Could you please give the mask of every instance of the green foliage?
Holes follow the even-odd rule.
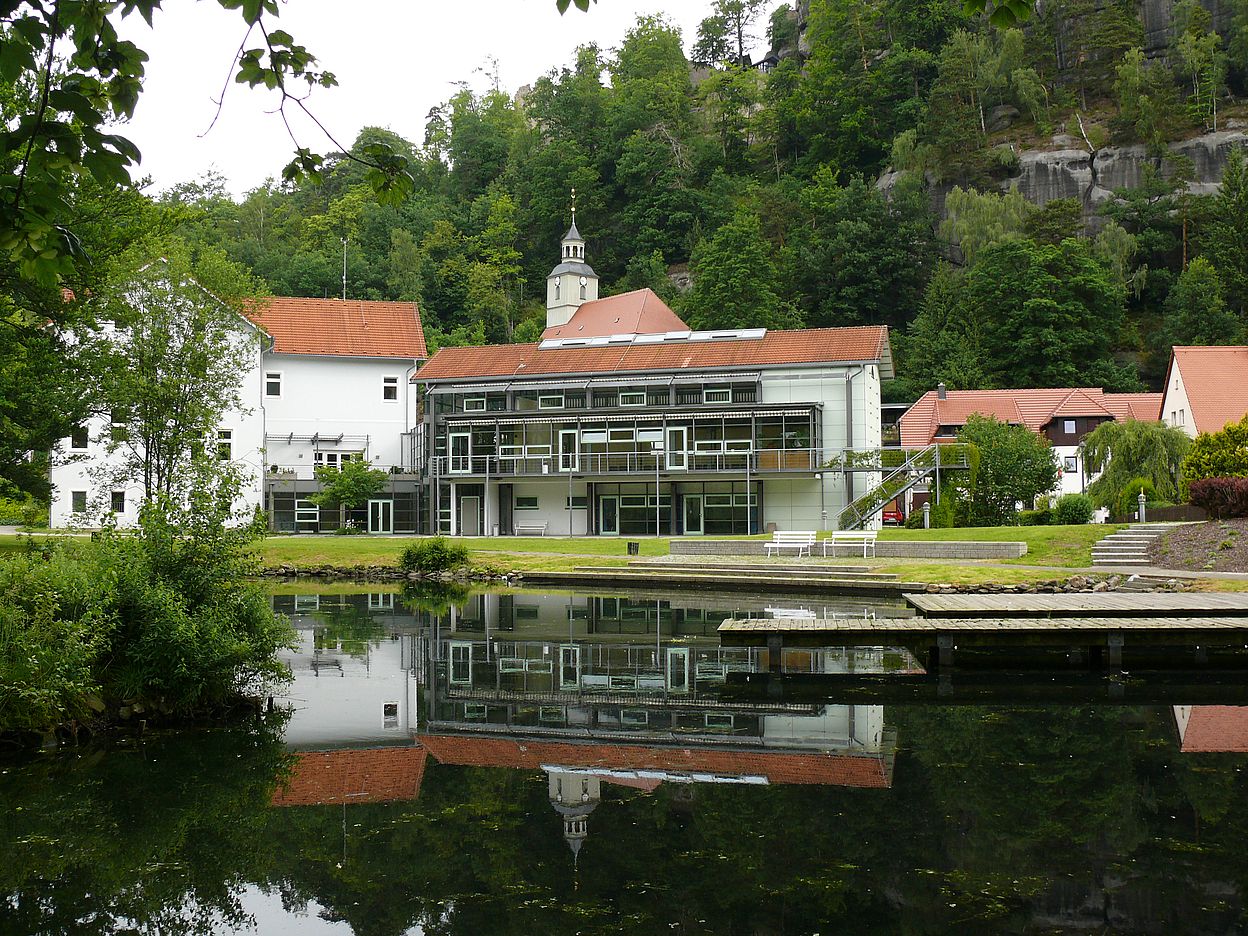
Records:
[[[1053,508],[1051,518],[1052,523],[1062,525],[1085,524],[1091,522],[1094,511],[1094,507],[1091,497],[1085,494],[1077,493],[1068,493],[1058,498]]]
[[[1040,245],[1024,239],[1011,239],[986,248],[967,274],[963,302],[967,319],[976,322],[982,347],[992,350],[984,364],[989,386],[1058,387],[1083,385],[1095,364],[1106,364],[1123,320],[1125,292],[1084,241],[1067,240],[1058,245]]]
[[[1199,434],[1181,463],[1181,479],[1184,492],[1192,482],[1200,479],[1218,477],[1248,477],[1248,415],[1236,423],[1230,423],[1218,432]]]
[[[1058,483],[1057,466],[1047,441],[1024,426],[1008,424],[973,414],[958,435],[959,442],[973,444],[979,453],[978,468],[969,484],[961,490],[959,500],[968,526],[989,526],[1014,523],[1020,503],[1024,508],[1030,507],[1037,498],[1052,491]]]
[[[1223,288],[1216,269],[1205,257],[1198,257],[1179,275],[1166,299],[1165,309],[1168,320],[1171,345],[1232,345],[1239,344],[1245,330],[1238,316],[1227,307],[1223,297]]]
[[[1158,496],[1151,480],[1145,477],[1139,477],[1130,480],[1123,487],[1114,504],[1115,512],[1118,516],[1129,516],[1138,510],[1138,501],[1140,493],[1144,493],[1146,505],[1157,502]]]
[[[958,245],[968,265],[973,264],[979,252],[986,248],[1024,235],[1028,217],[1037,209],[1015,190],[1004,194],[981,192],[954,186],[945,200],[946,219],[941,224],[941,236]]]
[[[1116,508],[1126,488],[1141,478],[1148,479],[1150,489],[1167,501],[1177,500],[1180,466],[1191,445],[1191,439],[1181,430],[1161,423],[1132,420],[1103,422],[1084,437],[1081,444],[1087,473],[1100,475],[1089,485],[1088,492],[1097,506]]]
[[[1248,158],[1242,145],[1230,149],[1219,193],[1210,201],[1199,239],[1202,255],[1212,263],[1225,290],[1228,306],[1240,316],[1241,324],[1248,313]]]
[[[387,476],[384,471],[372,468],[362,459],[353,458],[339,466],[322,465],[315,468],[314,477],[321,486],[321,491],[309,497],[318,507],[333,509],[344,507],[349,509],[361,507],[385,488]]]
[[[1049,508],[1041,508],[1033,510],[1022,510],[1018,512],[1017,519],[1020,526],[1043,526],[1051,524],[1053,522],[1053,511]]]
[[[1177,104],[1173,77],[1163,62],[1147,62],[1143,52],[1139,47],[1127,51],[1117,69],[1114,90],[1118,106],[1118,113],[1111,123],[1117,136],[1123,140],[1143,142],[1151,154],[1159,156],[1165,154],[1167,138],[1174,132],[1177,122]]]
[[[144,505],[139,530],[131,536],[107,530],[88,541],[67,541],[49,546],[45,555],[31,550],[0,562],[0,686],[0,731],[48,729],[62,722],[94,718],[95,708],[140,703],[157,712],[184,714],[213,711],[245,694],[257,694],[287,674],[275,655],[290,642],[289,625],[275,617],[264,594],[247,579],[255,570],[247,527],[225,527],[233,492],[227,487],[205,487],[192,503],[179,505],[160,499]]]
[[[37,528],[47,527],[49,522],[49,508],[29,498],[23,499],[16,499],[0,497],[0,525],[10,525]]]
[[[420,539],[406,546],[399,557],[398,563],[403,572],[431,573],[449,571],[467,566],[469,559],[469,551],[465,544],[451,540],[443,536],[435,536]]]
[[[801,326],[798,314],[779,294],[781,284],[773,250],[763,237],[759,219],[755,215],[740,213],[695,249],[691,261],[694,285],[684,304],[691,326],[702,329],[761,327],[772,328],[793,328]]]

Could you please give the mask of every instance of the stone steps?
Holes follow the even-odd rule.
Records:
[[[1139,524],[1108,535],[1092,546],[1092,566],[1146,566],[1152,564],[1149,555],[1149,547],[1158,537],[1171,528],[1169,524]]]

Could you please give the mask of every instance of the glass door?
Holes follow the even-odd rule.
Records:
[[[449,472],[454,473],[471,473],[471,437],[468,432],[462,433],[450,433],[449,438],[450,462]]]
[[[564,472],[572,472],[577,470],[578,438],[578,430],[560,430],[559,435],[558,463],[559,471]]]
[[[688,427],[672,427],[667,428],[666,465],[668,470],[686,470],[688,465],[687,440]]]
[[[689,692],[689,649],[673,647],[666,650],[667,658],[667,687],[670,692],[679,693]]]
[[[683,496],[684,512],[684,535],[703,535],[703,496],[699,494],[687,494]]]
[[[561,645],[560,650],[560,689],[579,688],[581,675],[580,647],[576,645]]]
[[[604,495],[599,498],[599,534],[604,535],[619,535],[619,497],[614,495]]]
[[[393,533],[393,502],[389,500],[369,500],[368,505],[368,533]]]

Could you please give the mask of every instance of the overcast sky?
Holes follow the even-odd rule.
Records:
[[[638,15],[658,12],[658,3],[633,0],[598,0],[586,14],[574,7],[561,17],[553,0],[289,0],[282,4],[279,24],[318,57],[323,67],[337,75],[338,87],[314,90],[308,103],[314,114],[347,147],[363,126],[385,126],[419,145],[429,110],[450,97],[461,80],[479,91],[489,88],[488,59],[497,58],[502,88],[511,93],[555,67],[571,64],[576,47],[594,41],[607,50],[618,46]],[[122,33],[148,52],[147,75],[133,122],[122,131],[135,142],[144,157],[138,174],[151,176],[156,191],[197,178],[212,168],[226,177],[229,190],[237,196],[279,175],[294,150],[270,94],[230,83],[220,119],[205,136],[216,109],[215,103],[245,31],[241,15],[214,2],[183,2],[167,2],[150,29],[135,15],[123,25]],[[665,15],[682,30],[687,51],[711,0],[669,0]],[[299,143],[321,153],[335,148],[318,130],[290,115]],[[761,47],[766,31],[766,13],[754,29]]]

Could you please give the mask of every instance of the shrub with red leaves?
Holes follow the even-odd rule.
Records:
[[[1239,517],[1248,517],[1248,477],[1212,477],[1191,482],[1189,488],[1191,504],[1205,509],[1211,517],[1219,519]]]

